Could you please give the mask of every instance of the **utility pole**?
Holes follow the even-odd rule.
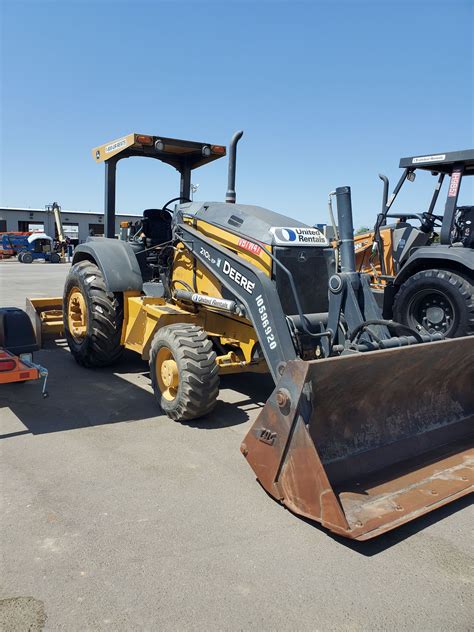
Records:
[[[191,184],[191,201],[193,201],[194,197],[194,192],[195,194],[199,187],[199,184]]]

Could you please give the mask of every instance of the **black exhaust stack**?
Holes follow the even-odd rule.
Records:
[[[243,135],[243,131],[239,131],[233,134],[229,147],[228,179],[228,186],[225,199],[226,203],[231,203],[235,204],[236,200],[235,182],[236,174],[236,154],[237,144]]]
[[[389,181],[387,177],[383,174],[379,174],[379,178],[383,181],[383,189],[382,208],[381,212],[384,217],[387,211],[388,196],[389,188]]]
[[[341,272],[356,272],[355,262],[354,239],[354,235],[350,186],[336,188],[337,211],[340,242],[340,250]]]

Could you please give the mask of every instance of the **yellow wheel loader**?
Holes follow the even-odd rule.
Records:
[[[271,372],[276,387],[240,447],[243,454],[268,493],[296,513],[319,522],[337,534],[361,540],[371,538],[472,491],[474,395],[473,337],[447,341],[440,335],[421,334],[405,325],[383,319],[370,289],[368,276],[355,271],[350,187],[336,189],[340,238],[338,269],[334,250],[319,230],[259,206],[236,204],[235,179],[238,132],[230,143],[228,188],[225,202],[190,201],[191,171],[227,154],[224,146],[133,133],[92,150],[96,162],[106,163],[105,238],[92,238],[76,249],[63,294],[64,331],[73,356],[84,367],[106,366],[118,360],[124,348],[134,350],[148,363],[156,401],[170,418],[182,421],[210,415],[218,397],[220,375],[241,372]],[[153,158],[174,166],[180,176],[180,193],[161,208],[145,210],[141,221],[125,241],[115,239],[115,176],[118,160],[137,156]]]

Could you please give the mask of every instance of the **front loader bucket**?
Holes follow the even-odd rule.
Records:
[[[289,362],[274,391],[243,442],[241,449],[265,490],[295,513],[319,522],[333,532],[358,540],[370,539],[473,491],[474,450],[473,446],[474,406],[474,336],[456,339],[306,362],[300,360]]]
[[[63,297],[56,297],[52,298],[26,298],[25,310],[29,317],[33,325],[37,342],[41,348],[43,339],[47,337],[61,335],[64,330],[62,306]]]

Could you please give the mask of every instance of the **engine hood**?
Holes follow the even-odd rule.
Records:
[[[218,202],[194,202],[187,204],[181,204],[179,208],[185,216],[191,216],[198,220],[204,221],[226,230],[230,230],[240,235],[244,238],[249,238],[268,245],[328,247],[329,243],[322,232],[301,222],[259,206],[238,204],[230,204]]]

